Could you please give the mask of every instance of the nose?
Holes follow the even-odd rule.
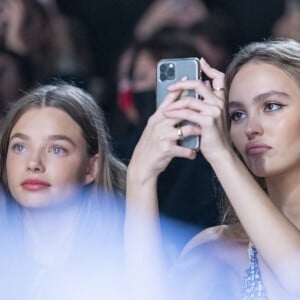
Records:
[[[36,173],[40,173],[45,171],[45,166],[42,160],[42,158],[39,152],[35,152],[37,153],[33,153],[28,159],[26,168],[27,170],[28,171]]]
[[[250,140],[254,139],[257,136],[261,136],[264,132],[263,126],[262,125],[258,117],[248,117],[248,118],[245,129],[245,134],[249,140]]]

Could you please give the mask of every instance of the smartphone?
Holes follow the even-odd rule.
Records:
[[[168,86],[180,80],[185,77],[190,80],[197,80],[202,78],[201,72],[200,63],[199,59],[195,57],[188,57],[190,58],[185,58],[163,59],[159,61],[157,65],[156,84],[156,106],[158,107],[168,93]],[[190,148],[196,151],[198,151],[200,147],[200,136],[189,136],[180,141],[178,139],[178,144],[184,147]],[[199,99],[199,95],[195,91],[191,90],[187,90],[181,94],[178,100],[182,99],[183,97],[190,96]],[[184,126],[188,124],[195,124],[189,121],[183,121],[177,126]]]

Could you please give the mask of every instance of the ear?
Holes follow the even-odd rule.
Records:
[[[99,155],[98,153],[94,155],[95,156],[89,158],[88,161],[88,166],[87,164],[84,180],[84,184],[86,185],[91,183],[96,179],[99,169]]]

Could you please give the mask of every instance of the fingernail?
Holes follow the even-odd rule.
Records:
[[[173,84],[168,87],[168,90],[173,90],[174,88],[175,85],[176,87],[176,83]],[[188,78],[189,77],[185,76],[183,77],[182,77],[180,81],[184,81],[188,79]]]
[[[174,89],[174,86],[176,86],[176,83],[171,85],[168,87],[168,90],[170,90]],[[185,81],[189,78],[187,76],[183,76],[185,77],[182,77],[180,81]]]

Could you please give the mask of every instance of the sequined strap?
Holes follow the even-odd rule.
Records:
[[[245,272],[244,276],[243,289],[243,300],[249,300],[253,299],[258,300],[266,300],[268,299],[266,293],[262,280],[259,266],[257,256],[257,251],[255,247],[255,246],[250,243],[249,242],[248,251],[249,263],[248,267]]]

